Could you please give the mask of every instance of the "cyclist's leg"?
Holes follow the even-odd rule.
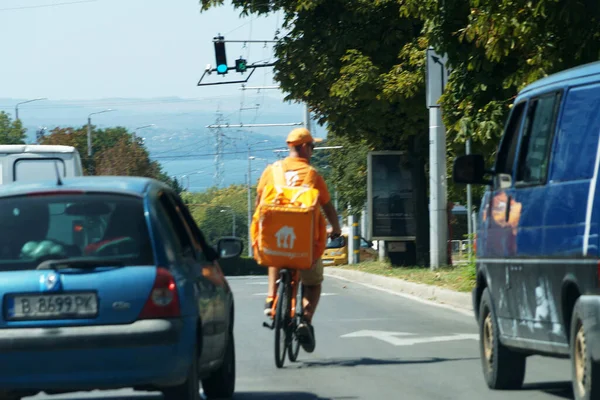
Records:
[[[311,269],[301,271],[301,281],[304,286],[303,307],[304,313],[302,322],[298,327],[297,331],[300,343],[305,351],[309,353],[313,352],[316,344],[314,329],[312,321],[316,308],[320,298],[321,290],[321,286],[323,279],[323,265],[320,258]]]
[[[319,301],[321,293],[321,286],[324,279],[324,274],[322,260],[318,259],[310,270],[302,270],[300,274],[302,282],[304,286],[303,307],[304,313],[304,320],[309,323],[311,323]]]
[[[268,267],[268,285],[267,296],[265,304],[264,313],[266,316],[270,316],[274,298],[276,293],[276,280],[278,279],[279,269],[274,267]]]

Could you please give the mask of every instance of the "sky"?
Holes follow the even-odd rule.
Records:
[[[0,33],[3,55],[0,64],[0,98],[30,99],[43,97],[55,100],[82,100],[112,98],[151,98],[155,97],[212,98],[229,98],[233,101],[240,101],[239,85],[196,86],[207,64],[215,65],[212,38],[218,34],[232,40],[272,40],[283,19],[279,16],[239,18],[240,12],[227,2],[224,6],[201,13],[198,0],[0,0]],[[257,44],[227,43],[228,64],[233,65],[235,59],[243,54],[250,63],[273,58],[272,44]],[[257,69],[248,85],[274,85],[270,68]],[[239,80],[240,75],[231,73],[225,78],[214,75],[206,78],[206,82]]]
[[[148,134],[152,132],[161,137],[176,134],[158,149],[152,147],[153,141],[148,142],[151,158],[171,152],[163,146],[172,145],[174,154],[184,146],[214,136],[204,125],[214,123],[217,110],[223,112],[229,123],[297,123],[303,120],[303,105],[283,102],[284,94],[278,90],[242,91],[239,84],[197,87],[198,82],[208,64],[216,66],[212,38],[220,34],[229,40],[272,40],[283,21],[282,15],[240,17],[240,10],[235,10],[229,0],[222,6],[201,13],[200,0],[0,0],[0,35],[2,47],[0,62],[0,111],[9,112],[14,119],[15,103],[36,98],[49,99],[20,105],[19,116],[33,138],[38,127],[80,126],[86,123],[88,114],[111,108],[117,111],[93,116],[93,124],[99,127],[124,126],[130,129],[152,123],[157,125],[142,132]],[[190,170],[215,170],[214,150],[198,149],[194,143],[191,150],[198,159],[160,160],[167,173],[175,176],[185,174]],[[248,64],[274,61],[272,43],[226,43],[227,56],[230,67],[240,55],[247,59]],[[241,154],[239,160],[225,164],[226,184],[244,182],[247,163],[245,154]],[[274,86],[272,68],[258,68],[247,83],[249,87]],[[273,143],[283,142],[291,127],[250,128],[249,132],[277,136]],[[248,77],[231,71],[224,77],[215,74],[205,77],[203,83],[236,81]],[[211,184],[211,176],[198,176],[189,184],[199,190]],[[317,137],[326,137],[326,128],[313,124],[313,130]],[[194,141],[185,135],[188,130],[196,132]],[[277,157],[273,153],[268,161]]]

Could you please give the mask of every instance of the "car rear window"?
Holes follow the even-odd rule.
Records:
[[[66,194],[62,193],[4,198],[0,198],[0,266],[0,270],[35,269],[41,262],[52,259],[89,258],[123,261],[126,265],[154,265],[154,260],[142,199],[133,196],[109,194]]]

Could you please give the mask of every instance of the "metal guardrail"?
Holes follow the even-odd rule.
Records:
[[[469,241],[467,240],[450,240],[451,244],[452,256],[457,258],[461,258],[465,257],[465,259],[468,255],[468,245]]]

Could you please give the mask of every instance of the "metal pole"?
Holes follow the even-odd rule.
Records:
[[[87,133],[87,141],[88,153],[88,157],[91,157],[92,155],[92,147],[91,128],[91,117],[88,116]]]
[[[430,202],[429,206],[430,222],[430,256],[431,270],[434,270],[442,266],[447,265],[447,238],[448,234],[447,213],[446,174],[446,145],[445,128],[442,121],[441,114],[441,108],[437,106],[429,108],[430,120],[429,134],[430,144]]]
[[[18,103],[15,108],[15,117],[16,119],[14,120],[18,121],[19,120],[18,111]]]
[[[335,189],[334,194],[334,205],[337,213],[338,211],[339,213],[339,206],[338,201],[339,203],[338,197],[338,193],[337,189]]]
[[[468,230],[468,253],[469,259],[472,255],[472,241],[473,227],[471,215],[472,209],[472,195],[471,186],[469,183],[467,186],[467,208]],[[468,156],[471,152],[471,139],[469,138],[466,142],[466,153]]]
[[[251,233],[252,211],[252,207],[251,184],[251,170],[250,147],[248,144],[248,156],[247,189],[247,194],[248,208],[247,213],[248,235],[248,256],[253,258],[253,250],[251,244]]]
[[[352,228],[353,250],[353,263],[356,264],[360,263],[360,229],[358,221],[359,221],[359,215],[354,215],[353,218]]]
[[[310,131],[311,129],[311,115],[310,110],[307,103],[306,105],[305,103],[305,107],[304,124],[305,128]]]
[[[232,209],[233,221],[233,235],[231,236],[235,237],[236,235],[236,219],[235,210]]]

